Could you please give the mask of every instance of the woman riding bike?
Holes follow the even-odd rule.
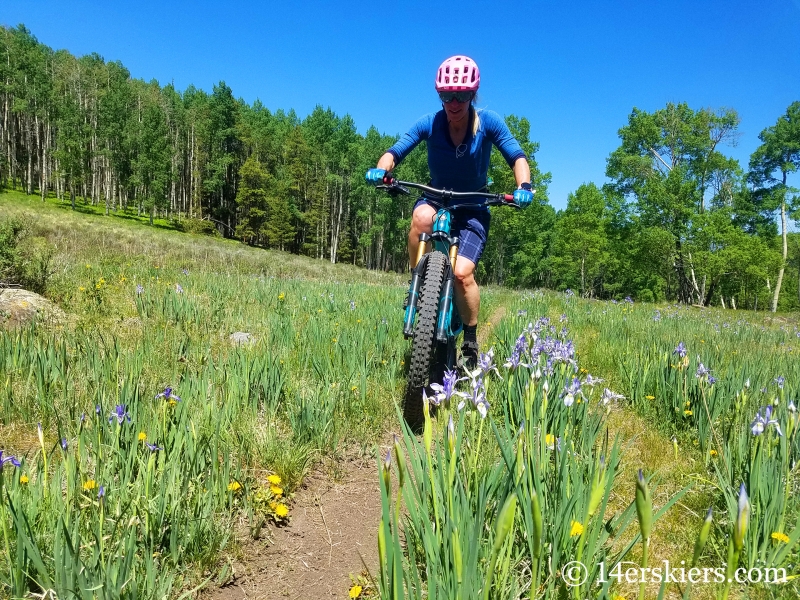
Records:
[[[525,153],[500,116],[492,111],[476,109],[474,103],[480,83],[480,72],[475,62],[467,56],[457,55],[444,60],[437,72],[435,86],[442,104],[442,110],[424,116],[381,157],[375,168],[367,171],[366,180],[373,185],[381,185],[386,173],[392,171],[421,141],[426,140],[431,187],[459,192],[485,191],[492,144],[497,147],[513,171],[518,188],[514,193],[514,201],[524,208],[531,204],[533,196],[530,180],[530,168]],[[485,246],[490,223],[490,213],[487,207],[459,207],[452,211],[451,232],[461,240],[455,270],[455,300],[463,325],[462,363],[468,368],[474,368],[478,355],[477,328],[480,300],[479,288],[474,278],[474,272]],[[414,206],[408,241],[409,259],[413,270],[421,233],[431,234],[436,209],[422,197]]]

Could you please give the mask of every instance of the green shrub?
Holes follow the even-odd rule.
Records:
[[[171,225],[178,231],[189,233],[193,233],[217,237],[220,235],[216,227],[213,222],[206,219],[184,218],[182,219],[171,219]]]
[[[46,290],[48,281],[51,274],[51,263],[55,248],[43,237],[34,235],[32,225],[29,221],[18,218],[13,218],[0,223],[0,287],[18,286],[43,295]]]

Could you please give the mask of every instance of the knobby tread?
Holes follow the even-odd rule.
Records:
[[[427,258],[424,280],[420,291],[417,318],[413,336],[411,356],[403,414],[406,421],[412,429],[419,430],[424,423],[422,391],[430,382],[432,364],[438,345],[435,339],[439,301],[448,266],[448,257],[435,250]]]

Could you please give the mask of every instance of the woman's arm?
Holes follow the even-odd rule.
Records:
[[[375,168],[383,169],[387,171],[391,171],[394,169],[395,165],[394,155],[390,152],[386,152],[379,160]]]
[[[527,159],[524,157],[519,157],[515,162],[513,166],[513,171],[518,188],[520,187],[522,183],[531,183],[531,171]]]

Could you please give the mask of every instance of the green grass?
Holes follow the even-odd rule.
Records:
[[[11,193],[0,194],[0,218],[24,215],[56,250],[47,295],[67,313],[65,322],[0,334],[0,450],[22,458],[21,469],[3,468],[0,536],[12,551],[0,565],[0,596],[103,583],[110,597],[134,592],[113,587],[126,577],[136,582],[138,597],[173,596],[206,582],[224,581],[225,553],[235,553],[238,538],[268,534],[268,524],[282,521],[278,508],[319,460],[331,464],[350,447],[368,453],[398,424],[395,406],[403,391],[408,344],[400,334],[401,305],[408,277],[252,248],[227,240],[175,231],[164,221],[151,228],[146,217],[103,215],[102,206],[70,211],[68,203]],[[580,378],[588,373],[605,379],[576,423],[554,389],[545,428],[575,441],[579,459],[565,468],[571,484],[544,468],[542,475],[558,493],[590,494],[593,461],[606,431],[620,439],[619,458],[607,491],[606,519],[630,509],[637,469],[654,475],[653,500],[657,510],[688,485],[692,489],[655,523],[650,561],[687,559],[706,508],[715,506],[715,524],[702,563],[714,566],[724,561],[732,521],[731,495],[743,479],[763,491],[750,493],[755,506],[744,564],[771,558],[779,546],[769,538],[783,509],[782,532],[796,531],[797,435],[783,446],[770,427],[761,454],[748,428],[755,412],[778,397],[775,415],[788,430],[788,400],[797,398],[800,376],[796,316],[584,301],[553,293],[483,288],[479,337],[502,365],[527,323],[543,316],[575,342]],[[514,440],[530,377],[510,378],[503,368],[504,380],[489,386],[490,418],[498,432],[468,416],[460,433],[463,448],[482,447],[466,479],[494,494],[485,511],[453,515],[465,523],[479,516],[476,543],[474,590],[480,588],[490,556],[495,516],[509,489],[504,458],[514,454]],[[521,513],[498,561],[497,597],[512,597],[529,584],[526,523]],[[573,550],[569,515],[553,495],[547,505],[551,539],[564,557],[541,582],[556,590],[556,571]],[[636,523],[590,552],[616,555],[636,538]],[[789,597],[796,589],[753,586],[732,592],[742,597]],[[605,385],[627,398],[606,411],[596,400]],[[688,367],[676,368],[672,351],[681,340],[690,350]],[[710,388],[693,376],[701,361],[720,381]],[[791,496],[783,506],[770,504],[776,480]],[[132,420],[107,422],[117,404],[125,406]],[[445,447],[444,419],[434,420],[436,447]],[[234,346],[230,334],[249,332],[253,345]],[[155,396],[168,387],[182,399],[173,405]],[[692,598],[713,598],[717,588],[696,586]],[[477,500],[469,484],[458,501],[465,508]],[[283,492],[276,497],[266,477],[280,475]],[[795,538],[783,563],[797,565]],[[428,477],[424,451],[415,482]],[[633,598],[637,588],[621,586],[612,591]],[[447,561],[438,563],[442,581],[448,581]],[[568,381],[564,372],[550,380],[553,387]],[[88,482],[105,485],[102,500]],[[752,390],[744,400],[740,394],[749,377]],[[774,380],[780,374],[787,380],[780,393]],[[429,491],[442,484],[435,469]],[[420,513],[418,524],[430,523],[431,514]],[[641,559],[637,544],[626,560]],[[705,417],[704,398],[714,413]],[[533,432],[529,444],[543,443]]]

